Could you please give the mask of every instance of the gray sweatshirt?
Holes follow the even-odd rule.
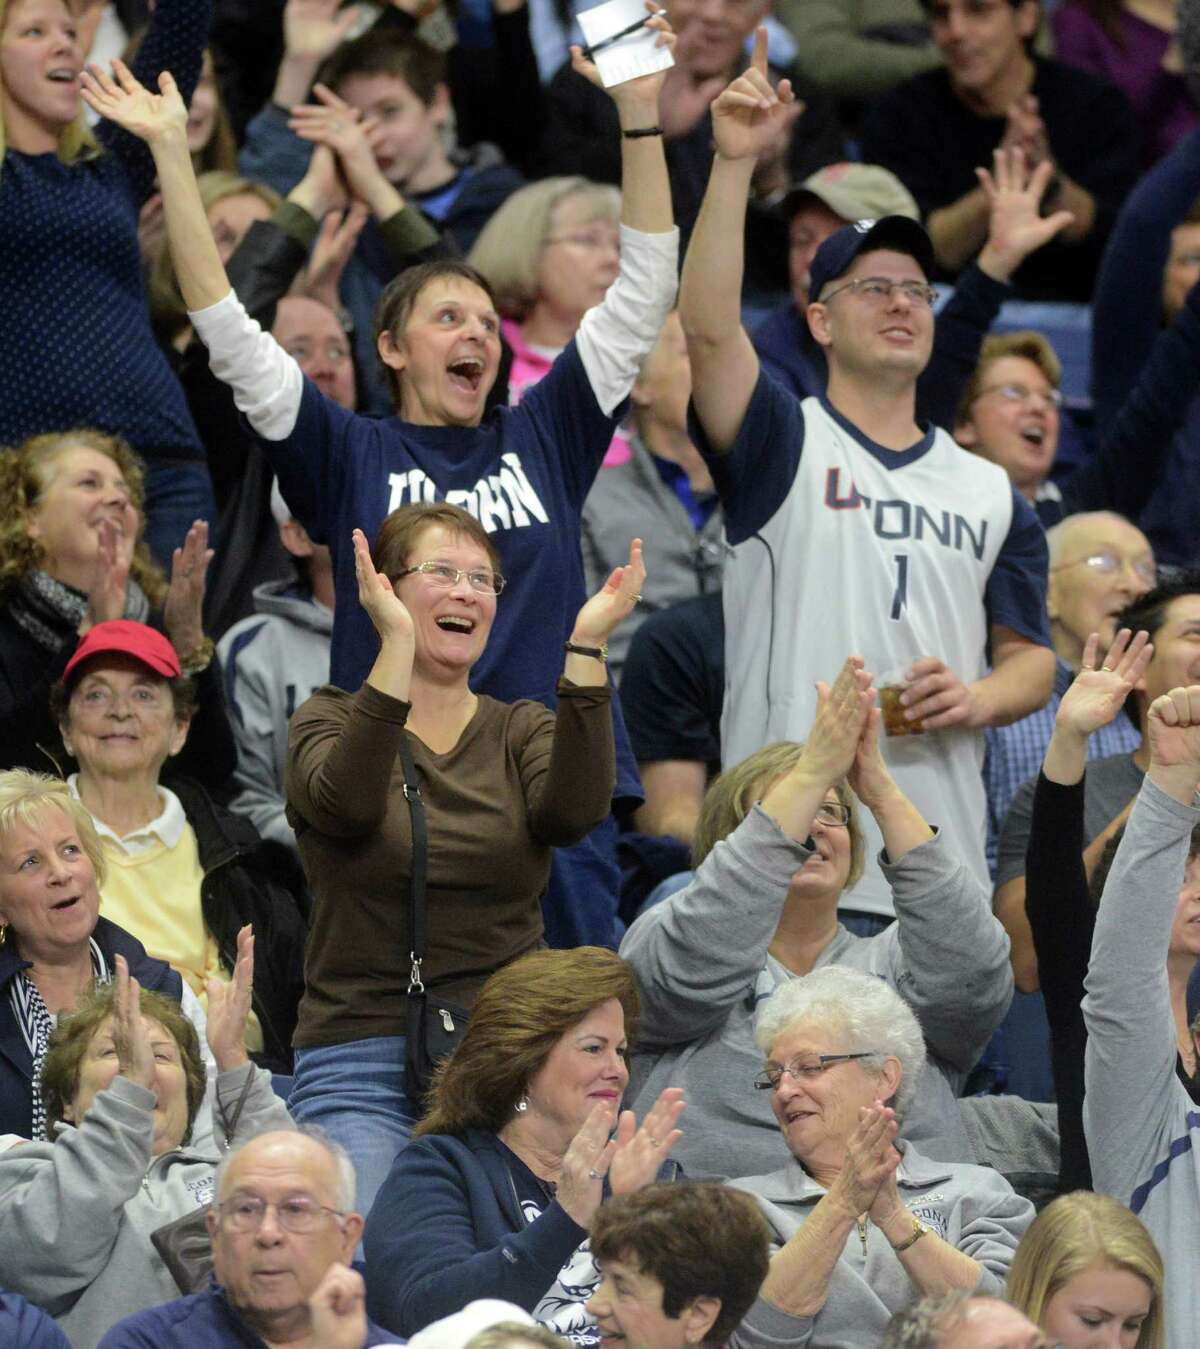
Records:
[[[152,1158],[154,1094],[120,1075],[94,1101],[79,1128],[63,1127],[56,1142],[29,1143],[0,1155],[0,1285],[20,1293],[53,1315],[76,1349],[93,1349],[115,1323],[134,1312],[178,1298],[181,1292],[150,1242],[150,1233],[212,1200],[217,1154],[180,1149]],[[255,1077],[238,1122],[238,1137],[295,1127],[282,1100],[273,1092],[270,1073],[250,1066],[219,1075],[217,1085],[218,1100],[228,1112],[236,1104],[249,1071]],[[214,1110],[214,1133],[219,1148],[227,1147],[223,1110]]]
[[[1193,828],[1200,820],[1200,810],[1181,805],[1145,777],[1106,883],[1096,922],[1083,1008],[1088,1035],[1085,1063],[1084,1125],[1096,1190],[1113,1196],[1141,1217],[1158,1244],[1166,1266],[1166,1349],[1195,1349],[1200,1332],[1200,1113],[1175,1075],[1176,1039],[1166,968],[1166,956]]]
[[[733,1349],[875,1349],[891,1315],[921,1296],[882,1231],[868,1223],[864,1244],[857,1230],[851,1232],[831,1277],[826,1304],[815,1317],[795,1317],[758,1297],[733,1338]],[[896,1181],[903,1204],[939,1237],[983,1266],[977,1293],[1000,1297],[1019,1239],[1034,1217],[1033,1204],[1016,1194],[1004,1179],[987,1167],[932,1162],[909,1143],[901,1143],[902,1157]],[[755,1195],[771,1227],[776,1251],[803,1225],[826,1191],[794,1161],[774,1174],[733,1181],[733,1186]]]
[[[683,1087],[688,1104],[683,1137],[671,1153],[692,1176],[740,1176],[773,1172],[786,1152],[767,1093],[755,1090],[751,1081],[764,1064],[753,1038],[755,1008],[793,974],[767,954],[782,914],[791,878],[811,854],[808,848],[790,839],[756,806],[732,834],[711,851],[689,886],[641,916],[628,931],[619,950],[636,972],[643,1008],[633,1065],[632,1102],[640,1117],[665,1086]],[[884,933],[863,939],[840,928],[815,965],[844,965],[879,975],[907,1001],[921,1024],[929,1056],[904,1128],[906,1136],[930,1156],[949,1161],[975,1161],[954,1098],[1007,1010],[1012,991],[1008,936],[991,912],[990,896],[939,835],[908,853],[898,864],[880,863],[893,891],[897,920]]]
[[[237,748],[236,795],[231,809],[249,818],[262,837],[296,850],[295,834],[285,817],[284,779],[288,742],[288,724],[294,710],[329,680],[333,611],[316,602],[297,582],[268,582],[254,589],[255,614],[233,625],[220,640],[218,651]]]

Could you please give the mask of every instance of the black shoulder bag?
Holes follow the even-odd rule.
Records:
[[[412,829],[412,857],[410,895],[410,972],[407,995],[406,1043],[405,1047],[406,1093],[411,1103],[421,1110],[438,1062],[451,1054],[465,1034],[469,1015],[467,1010],[427,992],[422,980],[421,969],[425,951],[427,916],[425,899],[428,858],[428,842],[425,812],[418,775],[406,733],[401,734],[400,753],[404,776],[404,794],[409,806]]]

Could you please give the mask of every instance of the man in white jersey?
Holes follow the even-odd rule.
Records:
[[[756,155],[793,98],[786,82],[771,90],[761,36],[750,69],[712,106],[716,152],[706,197],[686,258],[679,304],[694,372],[694,439],[705,452],[723,502],[732,554],[724,580],[727,670],[722,734],[724,763],[733,764],[772,740],[805,738],[815,710],[814,680],[831,678],[848,653],[861,654],[878,679],[906,683],[906,717],[924,723],[925,734],[886,738],[885,754],[893,773],[925,818],[946,831],[959,855],[986,885],[983,727],[1011,723],[1047,702],[1055,668],[1045,613],[1047,549],[1037,518],[995,465],[963,453],[946,433],[915,422],[915,381],[929,359],[933,334],[932,245],[919,223],[897,216],[850,225],[826,239],[813,260],[807,321],[830,366],[826,397],[798,400],[765,375],[739,317],[744,211]],[[853,910],[889,916],[891,896],[875,861],[882,842],[867,819],[869,868],[850,900]]]

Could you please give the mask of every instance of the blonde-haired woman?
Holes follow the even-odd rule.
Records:
[[[1163,1261],[1155,1243],[1142,1221],[1113,1197],[1079,1190],[1056,1199],[1042,1211],[1023,1236],[1008,1275],[1005,1298],[1035,1321],[1062,1349],[1161,1349],[1163,1338]]]
[[[906,1137],[938,1161],[960,1161],[973,1156],[955,1101],[968,1074],[1009,1005],[1012,987],[1007,938],[991,911],[990,896],[897,786],[879,752],[880,716],[861,657],[851,657],[823,696],[806,744],[769,746],[715,780],[697,828],[695,876],[689,885],[639,916],[623,939],[620,952],[637,974],[644,1009],[635,1067],[637,1107],[668,1085],[682,1087],[697,1104],[678,1155],[690,1174],[738,1176],[775,1171],[781,1159],[779,1132],[767,1094],[751,1089],[762,1060],[753,1040],[756,1009],[774,990],[822,966],[847,965],[882,978],[915,1011],[925,1039],[928,1060],[909,1077],[914,1098],[906,1120]],[[864,863],[854,798],[875,817],[885,843],[884,870],[892,886],[897,922],[877,936],[859,937],[839,922],[838,908]]]
[[[49,705],[50,690],[61,676],[81,637],[100,621],[128,619],[161,627],[173,644],[186,673],[197,675],[197,699],[202,726],[192,751],[185,749],[174,766],[215,789],[224,785],[236,766],[236,750],[225,710],[219,674],[201,623],[206,569],[210,558],[206,525],[195,523],[173,558],[170,584],[152,559],[143,539],[145,486],[142,465],[125,440],[93,430],[39,435],[0,455],[0,766],[64,770],[67,756]]]
[[[4,396],[0,400],[0,445],[13,445],[42,432],[91,425],[125,437],[149,463],[150,551],[165,564],[196,518],[212,518],[212,496],[203,449],[181,389],[153,336],[146,307],[138,245],[137,213],[155,181],[153,161],[138,138],[105,124],[91,135],[81,115],[80,76],[85,56],[74,10],[67,0],[0,0],[0,296],[0,368],[4,373]],[[174,71],[187,99],[196,84],[213,0],[159,0],[137,60],[138,73],[150,83],[164,67]]]
[[[619,272],[619,220],[621,205],[619,189],[580,177],[561,176],[544,179],[515,191],[485,225],[468,258],[493,287],[502,319],[501,330],[513,353],[509,382],[510,403],[518,404],[525,392],[547,374],[554,360],[573,338],[585,313],[600,302]],[[617,433],[604,463],[624,462],[630,456],[624,435]]]
[[[118,954],[126,960],[132,975],[145,990],[160,992],[179,1002],[185,997],[181,977],[165,962],[149,957],[141,943],[124,929],[99,916],[99,888],[104,876],[104,855],[90,815],[63,781],[22,770],[0,771],[0,1134],[45,1138],[47,1115],[40,1093],[41,1068],[58,1014],[73,1009],[84,993],[112,978]],[[188,1000],[203,1036],[204,1020],[193,997]]]
[[[214,170],[199,174],[197,180],[204,209],[223,263],[227,263],[254,222],[268,220],[282,199],[274,189],[233,172]],[[187,318],[187,308],[180,291],[169,249],[160,245],[151,262],[148,286],[149,300],[154,327],[160,341],[182,352],[191,338],[192,330]]]

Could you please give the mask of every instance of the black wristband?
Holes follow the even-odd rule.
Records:
[[[603,661],[607,661],[608,652],[607,644],[597,648],[584,646],[568,641],[564,643],[564,650],[568,653],[581,655]]]
[[[663,128],[659,125],[654,126],[626,129],[622,130],[622,136],[627,139],[635,139],[659,136],[663,136]]]

